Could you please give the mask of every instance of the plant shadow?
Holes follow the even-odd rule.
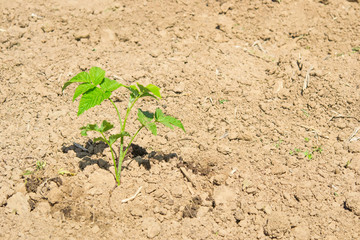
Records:
[[[73,151],[76,153],[76,157],[80,158],[79,165],[79,169],[83,170],[88,166],[96,164],[101,168],[107,170],[109,170],[110,165],[108,162],[101,158],[97,159],[92,159],[91,156],[101,153],[107,148],[108,148],[108,145],[102,142],[96,142],[94,143],[91,139],[86,142],[85,147],[80,144],[76,143],[74,143],[71,145],[62,147],[62,152],[64,153],[68,153],[69,151]]]
[[[150,170],[151,168],[151,162],[159,161],[163,161],[168,162],[173,158],[178,158],[177,154],[175,153],[165,154],[161,152],[151,151],[149,154],[146,150],[146,149],[136,144],[131,144],[131,145],[126,156],[126,160],[130,160],[125,167],[127,169],[131,162],[135,160],[138,164],[139,166],[143,166],[146,170]]]
[[[102,142],[93,142],[90,138],[85,144],[85,148],[82,144],[74,143],[71,145],[62,147],[62,153],[68,153],[69,151],[73,151],[76,153],[76,157],[80,158],[79,165],[79,169],[83,170],[88,166],[96,164],[102,169],[109,170],[111,164],[103,159],[102,158],[96,159],[91,158],[92,156],[100,153],[102,154],[105,149],[110,147],[106,143]],[[130,164],[135,160],[139,166],[143,166],[147,170],[151,170],[151,162],[162,161],[169,162],[173,158],[178,158],[178,154],[174,153],[165,154],[161,152],[151,151],[149,154],[146,149],[136,144],[131,144],[125,157],[123,164],[123,169],[128,169]]]

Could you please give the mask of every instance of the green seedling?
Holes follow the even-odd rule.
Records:
[[[33,174],[35,172],[28,170],[24,171],[25,172],[21,175],[25,176]]]
[[[345,165],[344,167],[347,168],[350,166],[351,160],[348,160]]]
[[[217,100],[219,101],[219,104],[224,104],[224,103],[229,101],[230,100],[222,99]]]
[[[321,146],[316,146],[314,147],[313,148],[313,152],[317,152],[321,153],[323,150]]]
[[[120,131],[115,134],[108,134],[108,131],[114,128],[114,125],[104,119],[100,125],[94,124],[89,124],[81,128],[81,135],[86,136],[88,131],[94,131],[100,134],[100,137],[95,138],[93,142],[100,141],[105,142],[110,148],[111,153],[115,169],[115,176],[117,184],[120,185],[120,180],[122,165],[123,161],[128,150],[133,141],[140,131],[145,128],[149,130],[153,135],[157,136],[157,124],[160,123],[171,129],[177,127],[185,131],[183,124],[177,118],[167,115],[159,108],[153,113],[139,109],[137,114],[140,125],[137,131],[133,135],[126,131],[126,125],[131,111],[137,101],[142,98],[149,97],[156,99],[161,99],[160,88],[152,84],[145,86],[139,84],[127,86],[105,77],[105,71],[98,67],[92,67],[89,72],[81,72],[65,83],[62,88],[63,92],[71,83],[81,83],[76,89],[73,98],[73,102],[77,97],[81,96],[78,109],[78,116],[91,108],[101,104],[104,100],[108,100],[112,104],[116,111],[120,127]],[[122,119],[118,108],[111,98],[112,92],[121,87],[124,87],[130,91],[130,96],[124,119]],[[118,157],[115,157],[114,144],[120,138],[120,145]],[[125,138],[129,139],[125,144]]]
[[[46,165],[46,162],[44,161],[36,161],[35,166],[35,170],[33,171],[29,170],[25,170],[22,175],[25,176],[34,174],[37,171],[39,171],[44,169]]]
[[[360,52],[360,46],[356,47],[354,47],[352,48],[352,52]]]
[[[309,113],[304,109],[301,109],[301,110],[307,118],[308,116],[309,118]]]
[[[311,140],[307,137],[304,138],[305,142],[309,142]]]
[[[279,141],[278,139],[278,141],[275,145],[276,148],[279,148],[281,143],[284,141],[280,139]]]
[[[310,161],[312,159],[313,155],[311,151],[306,150],[304,153],[305,157],[307,157]]]
[[[301,152],[301,149],[297,148],[294,148],[294,150],[290,150],[289,154],[290,152],[290,155],[299,155],[297,154]]]
[[[36,170],[43,170],[45,168],[46,164],[46,162],[44,161],[36,161]]]
[[[60,175],[64,175],[73,176],[76,174],[69,171],[61,169],[58,171],[59,176]]]

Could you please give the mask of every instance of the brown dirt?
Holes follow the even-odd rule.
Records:
[[[360,126],[360,37],[360,5],[358,1],[313,0],[279,1],[272,0],[216,1],[148,1],[86,0],[14,1],[0,0],[0,107],[0,239],[292,239],[360,239],[360,132],[350,139],[355,129]],[[134,142],[148,153],[125,160],[121,186],[116,188],[109,148],[103,144],[95,144],[80,135],[80,126],[106,119],[115,123],[115,110],[106,102],[80,116],[76,116],[77,102],[71,102],[74,85],[62,93],[60,88],[72,75],[97,65],[107,71],[107,76],[126,84],[138,82],[145,84],[152,83],[161,87],[164,99],[158,102],[152,100],[140,102],[138,106],[149,111],[159,107],[183,121],[187,133],[160,128],[157,138],[143,131]],[[116,92],[114,100],[126,107],[127,92],[123,89]],[[143,189],[134,200],[124,203],[120,200],[131,197],[141,185]],[[36,170],[36,162],[46,162],[45,168]],[[73,143],[81,144],[89,150],[84,152]],[[305,78],[309,80],[308,87],[302,91]],[[135,131],[135,122],[128,130]],[[68,172],[59,176],[60,169]],[[34,173],[23,176],[26,170]]]

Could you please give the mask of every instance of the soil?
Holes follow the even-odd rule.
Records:
[[[360,1],[332,0],[281,0],[205,1],[177,0],[173,1],[61,0],[40,1],[0,0],[0,121],[0,239],[330,239],[360,239],[360,130],[360,64]],[[124,163],[121,186],[116,187],[110,151],[104,143],[92,143],[95,134],[82,138],[79,128],[89,123],[99,123],[105,119],[116,124],[116,113],[108,101],[77,117],[78,100],[71,102],[75,84],[62,93],[61,86],[79,71],[89,70],[93,65],[107,70],[107,76],[127,85],[138,82],[144,84],[153,83],[162,89],[163,100],[141,100],[137,107],[153,112],[158,107],[183,121],[187,133],[159,126],[156,138],[147,131],[141,132]],[[126,89],[118,89],[113,96],[123,115],[127,104],[128,93]],[[135,132],[138,125],[135,112],[129,121],[129,132]],[[123,204],[122,199],[131,198],[141,186],[140,194]]]

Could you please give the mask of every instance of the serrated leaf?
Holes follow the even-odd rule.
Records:
[[[97,105],[99,105],[106,99],[110,97],[111,93],[112,92],[106,92],[104,93],[101,89],[97,88],[95,88],[88,91],[82,95],[79,105],[78,114],[77,113],[78,117],[80,115],[87,110]]]
[[[105,71],[102,69],[98,67],[92,67],[89,72],[90,77],[93,84],[96,86],[102,82],[105,76]]]
[[[161,109],[158,108],[155,113],[155,118],[157,122],[161,123],[166,126],[172,129],[173,129],[173,126],[179,127],[181,129],[185,132],[183,125],[180,120],[176,119],[175,117],[169,116],[165,116],[161,110]]]
[[[160,108],[157,108],[155,112],[155,120],[157,120],[163,117],[164,115],[164,114]]]
[[[84,93],[93,88],[95,88],[95,86],[91,83],[82,83],[84,84],[80,84],[76,89],[73,97],[73,101],[79,96]]]
[[[152,84],[148,84],[146,87],[146,89],[147,89],[157,97],[161,99],[160,88]]]
[[[91,83],[91,79],[89,73],[85,72],[81,72],[75,76],[67,82],[66,82],[62,88],[62,92],[63,91],[71,84],[77,82]]]
[[[157,101],[158,99],[158,98],[150,93],[148,92],[146,93],[144,93],[143,92],[142,97],[146,97],[147,96],[155,98]]]
[[[114,126],[114,125],[105,120],[101,123],[100,129],[99,127],[99,131],[103,133],[113,128]]]
[[[121,137],[121,134],[114,134],[116,135],[111,135],[109,138],[109,142],[111,146],[114,142],[117,142],[115,141]]]
[[[108,91],[107,90],[104,94],[104,99],[108,99],[110,97],[112,93]]]
[[[146,87],[138,83],[137,84],[137,85],[141,93],[141,96],[144,97],[148,96],[152,97],[156,99],[161,98],[160,92],[160,88],[152,84],[150,84]]]
[[[166,116],[162,119],[164,119],[162,123],[165,125],[164,122],[166,122],[172,124],[172,125],[177,127],[181,129],[185,132],[184,126],[183,126],[182,122],[174,117],[170,116]]]
[[[82,129],[81,134],[83,136],[87,136],[87,132],[90,131],[99,131],[99,128],[97,124],[87,124],[87,125],[80,128],[81,131]]]
[[[93,142],[95,143],[96,142],[101,141],[105,143],[106,143],[106,140],[105,139],[101,137],[96,137],[98,138],[94,138]]]
[[[139,91],[136,87],[135,85],[132,85],[128,86],[123,86],[125,87],[133,93],[131,95],[135,98],[139,95]]]
[[[157,133],[157,127],[155,123],[153,122],[148,122],[150,123],[146,123],[148,124],[144,126],[151,131],[153,135],[155,135],[156,137]]]
[[[141,124],[145,126],[154,118],[154,114],[151,113],[146,111],[142,111],[141,109],[138,109],[138,119]]]
[[[122,86],[126,87],[125,85],[121,84],[114,80],[112,80],[108,78],[104,78],[103,83],[102,81],[100,85],[103,90],[111,92],[117,89]]]
[[[141,93],[149,92],[148,91],[148,89],[144,88],[146,87],[138,83],[136,83]]]
[[[172,125],[168,122],[162,121],[164,122],[157,121],[163,124],[165,126],[171,128],[169,129],[174,129],[173,125]]]

